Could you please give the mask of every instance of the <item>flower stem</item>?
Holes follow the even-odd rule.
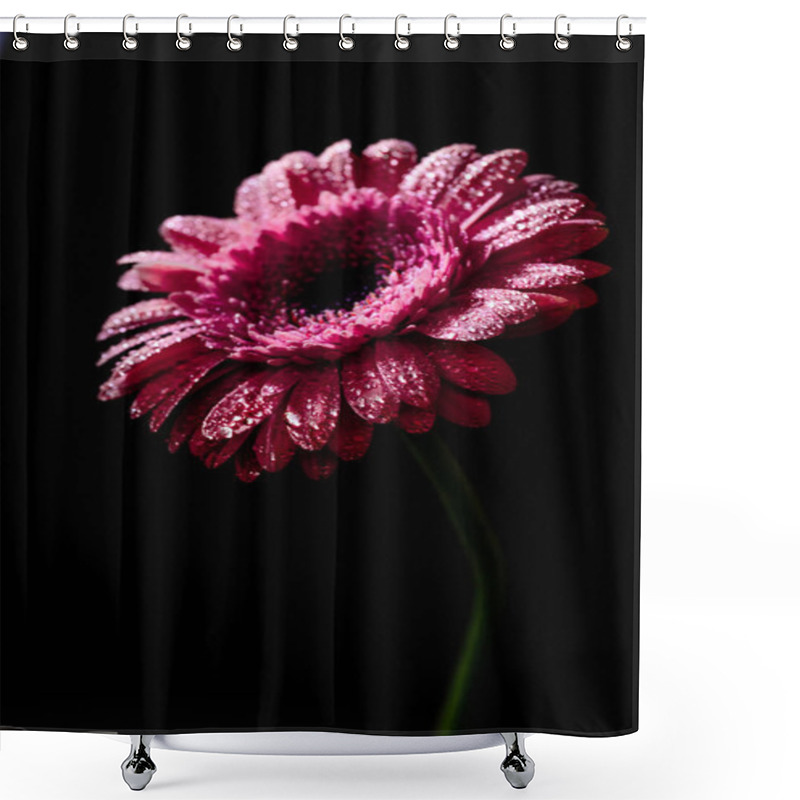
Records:
[[[404,438],[412,454],[432,484],[452,525],[456,532],[471,566],[475,587],[470,621],[444,702],[439,713],[436,726],[437,732],[446,735],[456,729],[482,645],[488,632],[490,618],[499,601],[503,579],[501,555],[498,543],[474,487],[445,441],[435,433],[429,433],[418,439],[407,433]]]

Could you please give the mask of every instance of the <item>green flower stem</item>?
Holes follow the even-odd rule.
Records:
[[[456,532],[472,569],[475,589],[470,622],[461,649],[458,661],[436,724],[437,732],[445,735],[455,731],[483,643],[488,632],[490,619],[499,604],[504,579],[500,549],[474,487],[444,440],[433,432],[421,437],[405,434],[404,438],[412,454],[432,484],[452,525]]]

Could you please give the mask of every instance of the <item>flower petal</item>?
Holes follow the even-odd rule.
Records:
[[[395,193],[402,178],[417,162],[417,152],[415,146],[409,142],[396,139],[385,139],[369,146],[363,151],[360,172],[360,185],[374,187],[388,196]]]
[[[260,173],[245,180],[237,191],[234,208],[237,216],[262,224],[286,212],[294,210],[296,206],[289,178],[284,164],[278,161],[268,163]]]
[[[512,263],[520,261],[535,261],[539,260],[556,261],[580,254],[602,242],[608,234],[608,230],[601,221],[590,219],[571,219],[552,226],[527,239],[518,242],[511,246],[502,243],[503,250],[497,254],[498,263]],[[498,243],[494,242],[492,246],[498,249]]]
[[[403,177],[399,187],[399,192],[414,194],[417,198],[430,205],[434,204],[442,193],[465,168],[469,163],[479,158],[474,145],[466,144],[454,144],[432,152],[425,157]]]
[[[397,419],[397,424],[408,433],[424,433],[428,431],[432,428],[436,418],[436,412],[432,410],[419,408],[407,405],[401,405]]]
[[[315,452],[301,451],[298,456],[302,467],[306,475],[310,478],[316,480],[327,478],[335,472],[337,465],[337,458],[329,449],[323,449]]]
[[[502,319],[505,324],[517,324],[525,321],[535,316],[538,311],[535,299],[529,294],[522,292],[506,289],[478,288],[470,291],[466,296],[476,303],[482,303],[484,307],[488,309]]]
[[[373,425],[360,417],[353,412],[347,403],[343,403],[341,408],[337,428],[328,444],[331,450],[343,460],[355,460],[364,456],[368,449],[372,438]]]
[[[289,434],[284,417],[285,403],[265,422],[259,428],[254,438],[253,450],[258,462],[264,470],[270,473],[278,472],[287,466],[297,449],[296,445]]]
[[[406,404],[429,409],[435,401],[439,386],[439,380],[437,371],[420,348],[411,342],[398,339],[379,339],[375,345],[375,360],[382,379],[390,391]]]
[[[325,174],[326,182],[331,190],[341,194],[355,187],[354,172],[354,160],[351,150],[351,144],[349,140],[342,140],[329,146],[319,157],[318,161]]]
[[[372,347],[366,346],[360,350],[346,357],[342,364],[342,387],[346,401],[357,415],[370,422],[377,423],[387,423],[397,415],[400,403],[399,399],[387,386],[382,378],[375,361],[375,354]]]
[[[239,227],[236,220],[199,216],[174,216],[164,220],[159,229],[159,234],[177,251],[187,251],[202,256],[208,256],[217,252],[223,247],[235,241],[239,235]]]
[[[167,298],[155,298],[144,300],[122,309],[109,316],[103,325],[97,339],[102,341],[116,335],[121,334],[148,324],[177,318],[183,316],[182,311]]]
[[[483,427],[489,424],[491,417],[491,411],[489,403],[486,397],[467,393],[447,383],[443,383],[441,389],[438,401],[438,413],[444,418],[454,423],[467,427]]]
[[[279,162],[283,166],[295,206],[299,208],[304,205],[312,205],[317,202],[320,192],[325,186],[323,172],[316,157],[311,153],[304,151],[297,151],[284,155]]]
[[[505,326],[502,318],[481,301],[466,296],[457,299],[429,314],[415,326],[417,330],[435,339],[462,341],[475,341],[487,339],[497,336],[503,332]]]
[[[473,343],[463,343],[437,342],[432,344],[428,351],[429,356],[436,365],[442,377],[461,388],[488,394],[506,394],[516,389],[516,378],[513,371],[503,358],[487,348]]]
[[[284,416],[290,436],[303,450],[318,450],[326,444],[336,426],[340,407],[340,386],[338,369],[331,364],[320,369],[304,373],[290,395]]]
[[[235,461],[236,473],[238,479],[246,483],[250,483],[257,479],[261,473],[262,469],[252,449],[244,447],[237,452]]]

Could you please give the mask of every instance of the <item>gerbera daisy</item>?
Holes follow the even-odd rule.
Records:
[[[97,338],[125,337],[103,353],[99,363],[117,360],[98,397],[105,401],[135,393],[130,416],[149,415],[150,430],[157,431],[171,418],[168,446],[174,453],[183,443],[210,468],[235,457],[237,477],[245,481],[283,469],[295,456],[312,479],[331,475],[338,461],[362,458],[369,447],[374,424],[394,423],[412,434],[429,431],[438,415],[461,426],[486,426],[490,420],[489,396],[513,391],[516,377],[507,363],[483,343],[499,337],[534,334],[565,321],[575,310],[595,302],[596,294],[582,282],[608,272],[608,266],[575,257],[605,239],[604,216],[569,182],[546,175],[519,176],[528,161],[525,151],[508,149],[482,156],[472,144],[451,144],[418,161],[415,146],[402,140],[383,140],[354,155],[348,141],[335,143],[317,157],[305,151],[288,153],[239,185],[233,219],[177,215],[166,220],[159,230],[171,251],[132,253],[118,261],[131,266],[118,281],[122,289],[156,294],[110,315]]]

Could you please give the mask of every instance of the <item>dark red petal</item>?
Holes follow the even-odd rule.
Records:
[[[159,339],[152,340],[137,349],[130,352],[116,364],[110,377],[101,385],[98,397],[102,400],[116,399],[123,396],[162,371],[207,351],[198,338],[196,328],[190,328]]]
[[[432,428],[436,418],[436,412],[428,409],[424,409],[406,405],[401,405],[397,419],[397,424],[408,433],[424,433],[428,431]]]
[[[442,383],[438,401],[438,413],[444,418],[454,423],[468,427],[483,427],[489,424],[491,417],[490,404],[486,397],[467,393],[447,383]]]
[[[315,452],[301,451],[298,456],[302,467],[304,471],[309,478],[317,480],[326,478],[333,474],[337,466],[337,458],[329,449],[323,449]]]
[[[251,483],[261,475],[262,469],[255,456],[254,452],[249,448],[242,448],[237,452],[235,464],[237,477],[242,481],[246,483]]]
[[[568,301],[575,308],[580,309],[588,307],[595,304],[598,299],[596,292],[592,289],[584,284],[580,284],[575,286],[566,287],[550,290],[553,296],[562,298]]]
[[[303,373],[298,383],[291,392],[284,416],[290,436],[303,450],[318,450],[324,446],[335,429],[339,413],[341,394],[338,369],[332,364],[319,369]]]
[[[396,192],[401,179],[417,162],[417,152],[415,146],[409,142],[396,139],[385,139],[369,146],[363,151],[360,172],[360,185],[376,188],[388,196]]]
[[[122,309],[109,316],[103,325],[97,339],[102,341],[116,335],[121,334],[148,324],[179,318],[183,315],[182,311],[167,298],[154,298],[144,300]]]
[[[174,216],[165,220],[159,228],[159,233],[174,249],[191,252],[201,256],[209,256],[219,251],[222,247],[235,241],[238,236],[238,226],[236,221],[232,220],[201,216]]]
[[[366,346],[344,359],[342,365],[342,386],[345,399],[355,413],[367,421],[375,423],[385,423],[396,417],[399,407],[399,398],[391,392],[383,380],[376,364],[373,347]]]
[[[540,333],[553,328],[565,322],[578,307],[570,300],[554,295],[536,293],[536,298],[540,313],[532,319],[519,325],[508,327],[504,335],[505,338],[516,338]]]
[[[130,406],[130,416],[136,418],[148,412],[172,396],[174,400],[172,407],[205,375],[227,358],[225,354],[219,351],[207,351],[168,370],[146,383]],[[151,418],[151,429],[155,430],[161,423],[155,424]]]
[[[190,444],[190,451],[194,455],[200,457],[207,468],[214,469],[222,465],[238,452],[248,439],[251,433],[247,430],[224,441],[209,441],[202,436],[201,428],[198,427],[192,437]],[[193,447],[198,438],[202,440],[203,444]]]
[[[350,408],[348,404],[344,403],[341,408],[338,425],[329,443],[330,449],[343,460],[355,460],[364,456],[368,449],[371,441],[373,425],[355,414]]]
[[[275,411],[284,393],[290,389],[298,379],[300,373],[294,368],[278,369],[265,369],[244,381],[218,402],[209,412],[203,422],[202,429],[204,436],[212,440],[226,439],[235,434],[251,429]]]
[[[423,351],[416,345],[411,342],[398,339],[379,339],[375,345],[375,360],[382,379],[391,392],[406,404],[427,409],[432,406],[438,393],[439,381],[437,372]]]
[[[479,157],[473,144],[453,144],[430,153],[403,177],[399,187],[400,192],[413,194],[419,199],[431,205],[435,203],[441,194],[464,169],[471,162]]]
[[[445,379],[462,388],[488,394],[503,394],[513,391],[516,386],[516,378],[512,370],[505,360],[489,349],[474,343],[454,343],[436,342],[430,346],[429,355]]]
[[[269,419],[262,424],[256,433],[253,446],[253,450],[259,463],[264,470],[271,473],[278,472],[288,465],[297,449],[296,445],[290,436],[285,423],[284,416],[285,405],[281,405]]]
[[[481,301],[477,301],[468,297],[462,297],[432,312],[416,325],[416,329],[430,337],[437,339],[461,341],[477,341],[494,337],[502,333],[505,327],[502,318],[490,309]]]
[[[583,274],[585,279],[590,279],[603,276],[611,271],[611,267],[595,261],[583,259],[570,259],[563,262],[567,266],[580,270]]]

